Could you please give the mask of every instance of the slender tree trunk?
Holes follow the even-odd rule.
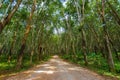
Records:
[[[111,40],[110,36],[108,36],[109,38],[109,40],[112,46],[115,53],[117,59],[120,61],[120,58],[117,50],[113,43],[112,38]]]
[[[102,53],[102,56],[105,58],[106,57],[104,53],[103,48],[98,35],[95,29],[94,30],[94,26],[90,25],[89,24],[89,28],[94,35],[96,42],[97,40],[97,45],[94,46],[94,49],[96,53]]]
[[[76,52],[75,47],[75,43],[76,42],[72,41],[72,49],[74,56],[75,59],[76,57]]]
[[[36,0],[33,0],[34,3],[33,4],[32,8],[28,21],[25,32],[24,36],[22,40],[22,45],[18,54],[17,63],[16,69],[17,67],[17,69],[21,68],[22,64],[23,57],[24,53],[24,50],[26,45],[26,41],[31,28],[31,24],[33,15],[35,10],[36,2]]]
[[[17,10],[22,0],[18,0],[16,4],[12,10],[7,16],[7,18],[6,16],[2,22],[0,22],[0,35],[1,33],[4,28],[10,21],[14,14]]]
[[[77,5],[78,2],[74,0],[75,6],[76,6],[76,10],[78,15],[78,21],[81,22],[82,20],[83,23],[82,27],[81,25],[81,29],[82,41],[82,50],[84,58],[85,63],[86,67],[88,65],[87,56],[87,48],[86,39],[86,35],[83,29],[84,23],[84,15],[85,9],[84,11],[85,4],[85,0],[82,0],[82,5],[80,9],[80,5]],[[81,11],[81,16],[80,14]],[[82,15],[82,19],[81,18]]]
[[[34,49],[35,46],[34,41],[35,41],[34,38],[34,33],[33,35],[34,31],[33,30],[32,35],[32,39],[31,44],[32,42],[31,47],[32,49],[30,55],[30,63],[31,65],[33,61]]]
[[[8,57],[8,62],[12,61],[11,60],[12,53],[16,40],[16,32],[15,30],[12,43],[10,49]]]
[[[114,72],[115,71],[114,62],[112,56],[111,48],[110,47],[110,43],[108,37],[107,33],[106,35],[105,33],[105,43],[106,51],[108,54],[108,62],[110,69],[111,72]]]
[[[43,44],[42,46],[43,37],[44,25],[45,24],[42,24],[40,32],[38,35],[40,38],[39,40],[38,38],[38,44],[39,42],[38,49],[38,59],[39,61],[42,60],[42,54]]]
[[[0,57],[2,54],[2,52],[5,47],[5,46],[4,44],[0,50]]]
[[[40,42],[39,38],[41,38],[41,31],[42,33],[41,29],[37,29],[36,27],[37,34],[36,39],[36,41],[38,45],[35,46],[37,46],[37,49],[35,50],[38,56],[37,57],[37,61],[39,61],[39,53],[40,55],[39,51]],[[38,44],[38,43],[39,43],[39,44]]]
[[[2,7],[4,0],[1,0],[0,3],[0,9]]]
[[[113,7],[108,0],[106,0],[108,5],[111,9],[114,17],[118,24],[120,25],[120,18],[118,14]]]
[[[39,49],[39,53],[38,58],[39,56],[39,61],[42,60],[42,47],[40,43],[38,49]]]
[[[89,52],[87,53],[95,52],[93,51],[94,49],[93,45],[94,37],[93,39],[93,34],[89,29],[88,37],[89,37],[87,42],[90,43],[86,46],[88,46],[88,50]],[[94,43],[96,43],[95,41]],[[96,52],[95,54],[97,54]]]
[[[65,48],[66,50],[66,54],[69,54],[69,45],[68,47],[69,44],[66,38]]]
[[[4,14],[1,19],[1,22],[3,22],[11,8],[11,6],[13,2],[13,0],[10,0],[10,1],[6,9]]]
[[[87,56],[87,49],[86,40],[86,36],[84,35],[86,35],[83,29],[81,30],[82,38],[82,50],[84,57],[85,65],[87,66],[88,65]]]
[[[34,46],[30,54],[30,62],[32,65],[33,60],[34,48]]]
[[[115,70],[114,63],[112,55],[112,51],[111,51],[109,39],[108,34],[106,23],[104,15],[105,14],[104,10],[105,4],[105,0],[102,0],[102,11],[101,18],[104,26],[103,27],[105,40],[105,45],[106,51],[108,54],[107,53],[108,57],[108,62],[110,69],[111,72],[114,72]]]

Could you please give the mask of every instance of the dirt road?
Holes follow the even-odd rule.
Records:
[[[37,66],[29,70],[22,72],[10,77],[4,78],[1,80],[114,80],[112,79],[106,79],[103,77],[87,69],[80,67],[77,66],[64,61],[57,56],[54,56],[52,59],[41,65],[37,65]]]

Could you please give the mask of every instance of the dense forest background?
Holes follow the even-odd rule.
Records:
[[[40,61],[47,60],[50,56],[55,54],[59,55],[63,58],[73,62],[93,69],[102,73],[106,72],[107,73],[111,75],[112,74],[119,75],[120,73],[120,0],[0,0],[0,73],[3,71],[16,69],[18,70],[25,67],[29,67],[34,64],[39,62]]]

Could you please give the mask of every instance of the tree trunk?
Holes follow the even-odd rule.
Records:
[[[101,16],[102,22],[104,26],[103,27],[105,40],[105,45],[106,51],[108,54],[107,53],[108,57],[108,62],[110,69],[111,72],[114,72],[115,70],[114,63],[112,55],[112,51],[111,51],[109,39],[108,34],[106,23],[104,15],[105,14],[104,9],[105,4],[105,0],[102,0],[102,12]]]
[[[1,0],[0,3],[0,8],[1,8],[4,1],[5,0]]]
[[[4,44],[0,50],[0,57],[2,54],[2,52],[5,47],[5,46]]]
[[[39,61],[42,60],[42,52],[43,46],[42,45],[43,37],[44,25],[43,23],[40,29],[40,32],[38,32],[38,37],[40,37],[40,39],[38,39],[38,44],[39,42],[38,49],[38,59]]]
[[[89,24],[89,28],[94,35],[96,42],[97,40],[97,45],[94,46],[94,51],[97,53],[102,53],[102,55],[105,59],[105,55],[103,49],[103,48],[98,35],[95,29],[94,30],[94,26],[90,25]]]
[[[88,63],[87,56],[87,51],[86,38],[85,33],[83,29],[81,30],[82,38],[82,50],[84,57],[85,64],[87,67]]]
[[[39,61],[42,60],[42,47],[40,43],[38,49],[39,49],[39,53],[38,58],[39,56]]]
[[[120,58],[117,50],[113,43],[112,38],[111,40],[110,36],[108,36],[109,38],[109,40],[112,46],[116,56],[115,56],[120,62]]]
[[[105,33],[105,43],[106,51],[108,54],[108,62],[110,69],[111,72],[114,72],[115,70],[114,64],[112,56],[111,48],[110,47],[110,43],[108,37],[107,33],[106,35]]]
[[[113,14],[113,16],[119,25],[120,25],[120,18],[118,14],[113,7],[108,0],[106,0],[108,5],[111,9]]]
[[[25,45],[27,45],[23,42],[22,41],[22,45],[19,51],[18,58],[17,59],[17,63],[16,68],[17,70],[21,68],[22,66],[22,62],[24,53]]]
[[[30,64],[32,64],[33,60],[34,48],[33,48],[30,55]]]
[[[16,4],[12,10],[7,16],[7,18],[6,16],[2,22],[0,22],[0,35],[1,33],[4,28],[10,21],[14,14],[17,10],[19,6],[22,1],[23,0],[18,0]]]
[[[21,68],[22,64],[23,57],[24,53],[24,50],[26,45],[26,41],[31,28],[32,17],[35,10],[36,2],[36,0],[33,0],[34,3],[33,4],[32,8],[28,21],[25,32],[24,36],[22,40],[22,45],[18,54],[17,63],[16,69],[17,69]]]
[[[8,57],[8,62],[12,61],[11,60],[12,53],[14,45],[15,45],[16,39],[16,32],[15,30],[12,43],[10,49]]]

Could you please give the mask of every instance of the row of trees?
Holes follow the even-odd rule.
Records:
[[[30,60],[31,64],[33,61],[33,57],[34,55],[36,59],[34,59],[39,61],[43,59],[43,56],[49,56],[51,52],[52,54],[53,52],[53,48],[51,48],[51,47],[56,44],[51,43],[51,41],[55,40],[52,32],[53,26],[51,26],[50,17],[51,19],[51,14],[48,14],[53,12],[47,12],[48,8],[48,2],[44,1],[35,1],[37,0],[29,1],[24,1],[20,0],[16,1],[13,0],[9,1],[3,1],[1,5],[1,15],[0,32],[0,53],[1,57],[3,55],[7,55],[8,59],[8,63],[9,62],[14,58],[12,57],[16,56],[16,68],[19,69],[22,67],[23,63],[23,58],[25,55],[29,55],[30,56]]]
[[[77,54],[82,53],[84,58],[85,65],[87,66],[89,63],[89,62],[86,55],[94,53],[97,55],[102,55],[103,58],[106,59],[109,66],[111,72],[114,72],[115,70],[115,62],[113,62],[117,59],[119,62],[120,58],[120,53],[119,55],[120,47],[120,38],[119,31],[120,33],[119,24],[119,16],[120,11],[119,7],[120,2],[117,0],[113,1],[103,0],[96,1],[96,0],[91,1],[85,0],[75,1],[68,1],[67,5],[68,6],[63,9],[63,14],[60,16],[64,16],[62,17],[65,18],[60,24],[65,24],[61,26],[64,26],[65,32],[62,34],[61,39],[62,49],[60,50],[64,52],[58,52],[61,53],[65,52],[67,54],[71,53],[70,56],[72,53],[74,60],[77,56],[76,52]],[[63,42],[62,40],[66,39]],[[73,5],[75,6],[70,6]]]
[[[90,63],[89,62],[86,55],[94,53],[97,55],[102,55],[103,58],[106,59],[110,69],[111,72],[115,71],[114,60],[120,60],[120,53],[119,55],[120,49],[120,28],[119,30],[120,24],[120,4],[119,0],[91,0],[59,0],[61,1],[55,0],[53,1],[49,0],[45,0],[41,1],[35,0],[31,1],[31,0],[24,1],[20,0],[16,0],[5,1],[3,0],[0,5],[0,20],[1,18],[0,27],[0,55],[6,55],[7,53],[8,61],[9,62],[10,62],[12,58],[12,56],[16,55],[17,68],[20,68],[22,66],[23,58],[26,54],[30,56],[30,61],[32,64],[34,55],[36,59],[37,60],[41,60],[44,56],[54,54],[65,54],[72,55],[74,60],[77,56],[77,54],[83,54],[85,64],[86,66]]]

